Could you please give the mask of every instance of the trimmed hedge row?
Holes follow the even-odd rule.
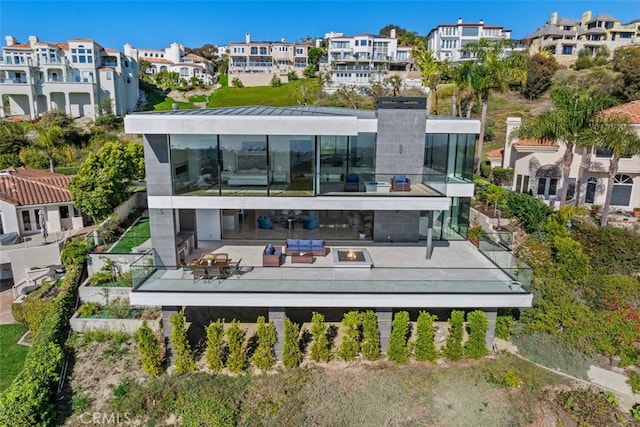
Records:
[[[50,308],[47,312],[35,336],[33,344],[26,357],[24,368],[9,387],[0,397],[0,426],[50,426],[55,425],[56,418],[55,405],[56,389],[64,359],[64,348],[75,299],[75,291],[80,271],[80,267],[76,265],[72,266],[68,265],[66,275],[59,292]]]

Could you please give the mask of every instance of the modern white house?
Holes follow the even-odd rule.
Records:
[[[514,169],[513,191],[531,192],[536,196],[553,204],[558,199],[563,183],[562,173],[563,155],[567,147],[563,141],[539,140],[510,140],[507,136],[503,149],[488,153],[493,165],[501,161],[502,166]],[[576,147],[569,177],[569,188],[568,199],[579,198],[578,203],[603,205],[608,181],[608,174],[611,152],[606,150]],[[622,158],[619,163],[619,168],[614,180],[611,202],[612,209],[627,211],[640,206],[640,154],[629,158]],[[627,115],[640,136],[640,101],[634,101],[604,111],[604,113],[619,113]],[[507,135],[521,124],[521,118],[507,118]]]
[[[579,19],[559,17],[556,11],[551,14],[550,20],[531,34],[525,37],[525,41],[531,53],[546,51],[553,55],[561,65],[571,65],[577,60],[579,52],[585,48],[593,54],[599,47],[606,47],[611,53],[618,48],[631,45],[640,41],[638,31],[640,27],[638,20],[624,24],[618,19],[606,14],[598,14],[593,16],[591,11],[585,11]]]
[[[289,309],[358,307],[377,310],[385,351],[394,309],[418,308],[440,310],[459,308],[481,308],[490,319],[490,341],[498,307],[530,307],[533,296],[526,290],[530,271],[506,249],[490,244],[479,250],[466,240],[469,218],[475,141],[480,128],[479,120],[426,115],[426,98],[378,98],[376,111],[320,107],[243,107],[140,113],[125,116],[125,132],[143,135],[152,249],[131,266],[134,282],[130,298],[131,304],[162,306],[165,317],[183,307],[212,309],[231,307],[263,309],[274,322],[281,338],[283,319]],[[198,255],[211,250],[222,257],[242,258],[230,278],[220,269],[203,273]],[[281,356],[281,341],[275,351]]]
[[[65,43],[39,41],[37,36],[30,36],[28,43],[18,43],[13,36],[6,36],[0,60],[0,96],[8,101],[8,108],[0,108],[0,117],[11,116],[19,116],[33,119],[50,110],[60,110],[72,117],[88,117],[95,118],[100,115],[100,107],[106,99],[110,100],[112,112],[117,115],[123,115],[134,110],[138,100],[138,67],[136,59],[126,55],[115,49],[107,48],[90,39],[70,39]]]
[[[57,244],[45,246],[40,244],[46,241],[53,243],[61,241],[74,230],[81,229],[84,225],[84,219],[78,210],[74,207],[68,187],[71,177],[57,173],[22,167],[17,168],[13,167],[0,171],[0,236],[4,237],[0,246],[0,281],[13,279],[22,280],[26,277],[25,271],[37,266],[59,263],[60,250]]]
[[[230,42],[228,47],[229,63],[228,71],[229,85],[237,77],[244,86],[268,86],[275,75],[283,82],[288,82],[288,73],[293,71],[301,78],[304,70],[308,64],[308,49],[314,47],[312,43],[287,42],[284,38],[279,41],[251,41],[251,35],[247,31],[244,42]]]
[[[177,72],[184,80],[189,81],[192,77],[196,77],[206,84],[213,84],[215,79],[214,77],[216,70],[215,64],[211,61],[198,55],[190,53],[186,53],[183,44],[173,43],[170,46],[163,49],[154,49],[136,48],[129,44],[125,44],[124,49],[124,54],[129,57],[136,58],[137,62],[144,61],[150,63],[145,73],[152,74],[165,70],[171,72]]]
[[[441,24],[431,29],[428,35],[428,48],[434,52],[435,58],[439,61],[448,61],[453,63],[475,59],[470,52],[466,52],[462,49],[470,42],[476,42],[482,39],[496,40],[511,39],[511,30],[501,26],[487,25],[482,19],[477,22],[463,22],[462,18],[458,18],[457,23],[451,23]]]
[[[399,45],[396,36],[396,30],[392,29],[389,35],[362,34],[351,36],[346,36],[342,33],[331,32],[324,35],[327,45],[327,59],[321,63],[321,71],[329,74],[329,78],[324,81],[323,90],[328,93],[333,93],[341,86],[353,86],[357,88],[365,88],[370,87],[372,83],[382,83],[385,78],[395,75],[401,76],[404,87],[422,88],[420,72],[412,69],[411,47]]]

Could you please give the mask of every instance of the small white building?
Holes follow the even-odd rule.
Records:
[[[133,57],[138,61],[145,61],[150,64],[146,71],[147,74],[154,74],[163,70],[180,73],[180,77],[188,81],[193,77],[200,79],[203,83],[208,84],[214,83],[214,77],[216,70],[215,64],[211,61],[203,57],[190,53],[185,53],[184,45],[174,42],[169,47],[162,49],[155,49],[135,48],[131,45],[127,43],[124,47],[125,55]]]
[[[25,116],[33,119],[50,110],[60,110],[72,117],[87,117],[96,118],[100,113],[100,107],[105,99],[109,99],[113,113],[119,116],[134,111],[138,100],[138,68],[137,61],[115,49],[106,48],[91,39],[70,39],[65,43],[39,41],[37,36],[29,36],[29,43],[18,43],[14,37],[7,36],[0,60],[0,95],[8,100],[8,107],[0,109],[0,117],[9,116]]]

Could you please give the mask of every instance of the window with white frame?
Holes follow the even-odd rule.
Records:
[[[515,192],[523,193],[527,193],[529,190],[529,175],[516,174],[516,179]]]
[[[610,204],[616,206],[629,206],[633,187],[633,179],[629,175],[623,174],[618,174],[614,177],[613,190],[612,188],[611,200]]]
[[[301,55],[305,54],[304,53],[304,49],[302,48],[296,48],[296,54]]]
[[[72,58],[72,63],[93,63],[93,50],[89,48],[85,48],[84,45],[78,45],[77,48],[71,48]]]
[[[180,76],[183,77],[188,77],[189,75],[189,71],[187,67],[181,67],[180,70]]]

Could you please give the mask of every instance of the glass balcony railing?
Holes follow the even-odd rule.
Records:
[[[519,284],[526,290],[530,289],[533,277],[533,269],[525,263],[514,256],[509,247],[494,238],[495,236],[482,235],[479,244],[479,251],[488,258],[511,278],[513,282]]]

